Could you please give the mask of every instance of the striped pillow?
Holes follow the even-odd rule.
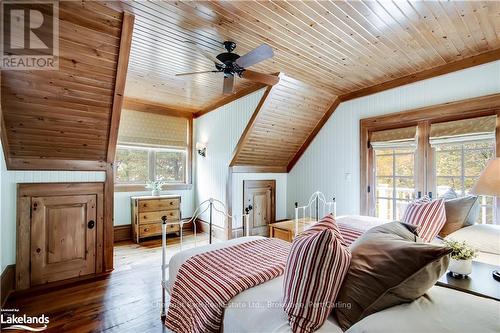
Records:
[[[293,332],[312,332],[320,328],[332,310],[341,285],[349,267],[351,255],[340,233],[333,217],[327,216],[305,232],[294,239],[287,262],[284,275],[284,309],[288,316],[290,325]]]
[[[414,201],[410,204],[405,211],[403,218],[403,222],[409,223],[417,226],[417,233],[420,238],[427,242],[431,242],[438,234],[446,222],[446,214],[444,200],[442,199],[431,201],[427,198]]]

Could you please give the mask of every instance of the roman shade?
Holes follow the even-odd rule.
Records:
[[[118,138],[118,144],[123,145],[146,147],[177,148],[186,148],[188,144],[188,119],[157,114],[130,110],[122,110]]]
[[[408,127],[378,131],[376,131],[371,133],[370,143],[372,147],[376,149],[391,148],[416,148],[416,140],[417,126],[412,126]]]
[[[496,116],[487,116],[485,117],[480,117],[455,121],[431,124],[430,143],[433,146],[444,144],[451,144],[475,141],[494,140],[495,138],[496,120]]]

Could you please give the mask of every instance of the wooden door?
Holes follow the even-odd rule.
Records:
[[[249,180],[244,182],[244,209],[250,206],[252,207],[249,213],[249,223],[250,235],[254,235],[269,236],[269,224],[275,222],[275,180]]]
[[[68,196],[32,197],[31,242],[31,285],[36,285],[96,273],[96,240],[97,236],[96,205],[97,195],[69,195]]]

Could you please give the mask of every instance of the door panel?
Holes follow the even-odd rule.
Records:
[[[249,213],[249,221],[250,235],[254,235],[269,236],[269,224],[275,222],[275,180],[253,180],[251,181],[244,181],[244,208],[251,206],[253,206]]]
[[[77,195],[73,196],[32,197],[31,249],[31,284],[35,285],[96,273],[96,238],[97,234],[96,207],[97,195]]]

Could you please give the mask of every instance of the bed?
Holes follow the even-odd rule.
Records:
[[[500,312],[500,302],[493,300],[459,292],[448,288],[434,286],[423,296],[413,302],[392,307],[368,316],[351,327],[347,332],[473,332],[500,332],[500,324],[498,320]],[[283,295],[283,275],[243,291],[231,299],[224,311],[222,326],[224,332],[291,332],[287,317],[281,306],[281,299]],[[224,242],[206,245],[182,251],[174,255],[168,264],[164,263],[163,290],[170,293],[172,286],[183,263],[193,256],[224,248],[257,240],[264,238],[259,236],[246,236]],[[337,221],[340,229],[344,228],[343,235],[347,232],[348,244],[352,243],[359,235],[370,228],[391,221],[365,216],[338,216]],[[319,215],[318,202],[325,204],[326,200],[321,201],[321,197],[316,194],[318,199],[310,201],[308,206],[296,207],[295,217],[298,224],[305,219],[297,212],[310,210],[311,204],[316,207],[312,210],[316,218],[312,218],[312,225]],[[317,332],[343,332],[332,314]],[[328,205],[331,209],[328,213],[335,213],[335,205],[332,200]],[[224,209],[216,210],[229,217]],[[415,320],[416,316],[426,320]],[[166,277],[166,271],[168,267],[168,281]]]
[[[346,331],[350,333],[401,332],[500,332],[500,326],[498,319],[500,311],[500,302],[463,293],[445,287],[433,286],[426,295],[411,303],[396,306],[379,312],[365,318]],[[225,311],[223,323],[224,332],[291,332],[286,316],[280,306],[280,300],[282,296],[282,277],[278,277],[241,293],[232,299]],[[227,242],[202,246],[180,252],[173,256],[170,262],[169,273],[169,280],[173,282],[181,264],[194,255],[213,250],[257,239],[263,237],[255,236],[234,239]],[[338,333],[342,332],[334,317],[330,316],[318,332]],[[415,320],[416,316],[426,320]],[[407,325],[411,322],[411,328]]]

